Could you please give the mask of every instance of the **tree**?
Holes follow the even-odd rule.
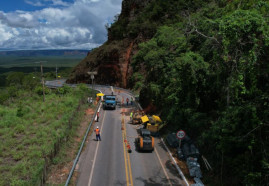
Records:
[[[8,86],[12,86],[21,87],[23,83],[24,76],[25,76],[23,72],[13,72],[9,73],[6,79],[7,79],[7,84]]]

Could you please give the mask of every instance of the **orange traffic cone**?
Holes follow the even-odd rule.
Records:
[[[129,141],[127,145],[128,153],[129,153],[133,152],[132,151],[129,143]]]

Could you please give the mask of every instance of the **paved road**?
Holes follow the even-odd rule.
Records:
[[[118,106],[116,110],[100,110],[100,121],[95,123],[94,128],[98,125],[101,130],[101,135],[102,141],[95,141],[95,134],[93,133],[89,138],[85,148],[81,155],[76,169],[78,173],[77,186],[110,186],[118,185],[131,186],[136,185],[140,186],[177,185],[185,185],[172,164],[166,151],[159,139],[155,139],[155,150],[152,152],[142,153],[135,150],[134,140],[137,135],[137,126],[129,124],[129,115],[130,111],[134,107],[125,105],[122,109]],[[123,96],[125,101],[128,95],[130,100],[130,96],[123,92],[119,93],[116,93],[121,102]],[[126,147],[125,138],[129,141],[132,150],[129,154]],[[106,94],[110,94],[111,90],[108,88],[102,88],[101,91]],[[121,130],[123,125],[125,130]]]
[[[64,79],[60,79],[58,80],[46,81],[45,84],[47,87],[53,88],[62,87],[64,84],[66,80]]]

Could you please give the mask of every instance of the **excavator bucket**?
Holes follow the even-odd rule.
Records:
[[[162,121],[159,116],[153,115],[152,117],[156,122],[157,123],[162,123]]]
[[[149,120],[149,119],[146,115],[141,117],[142,123],[148,122]]]

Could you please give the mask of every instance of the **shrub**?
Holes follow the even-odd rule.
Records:
[[[42,85],[40,85],[36,87],[34,92],[38,94],[39,95],[43,95],[43,89]],[[44,88],[44,93],[46,94],[50,94],[51,92],[51,90],[49,88],[45,87]]]
[[[72,88],[66,85],[65,85],[62,87],[57,89],[57,94],[65,95],[66,94],[71,92]]]

